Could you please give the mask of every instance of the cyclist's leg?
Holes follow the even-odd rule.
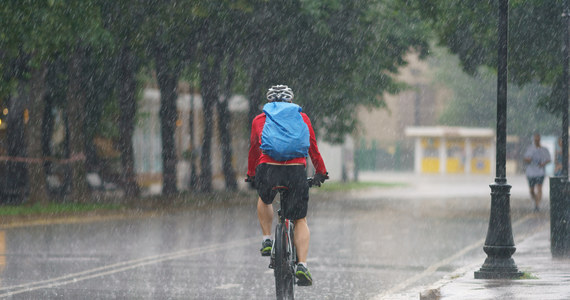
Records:
[[[273,171],[271,169],[272,166],[265,164],[259,164],[256,169],[256,183],[257,191],[259,196],[257,206],[257,211],[258,217],[262,231],[263,235],[266,236],[271,235],[271,231],[273,216],[273,211],[272,202],[276,195],[276,192],[272,190],[273,185],[272,180],[272,175]]]
[[[312,285],[312,276],[308,269],[306,264],[308,253],[310,238],[310,233],[306,218],[308,208],[309,190],[304,166],[292,167],[290,175],[289,191],[285,194],[288,198],[285,217],[294,221],[295,225],[294,239],[293,241],[297,250],[298,265],[295,274],[298,280],[297,284],[301,286],[308,286]]]
[[[300,286],[311,286],[313,281],[312,276],[308,268],[306,263],[307,259],[310,237],[310,232],[307,224],[306,217],[301,219],[295,220],[295,227],[294,242],[296,246],[298,262],[295,272],[295,275],[298,280],[297,283]]]
[[[299,219],[294,221],[294,243],[297,250],[297,254],[298,262],[306,263],[308,254],[310,239],[310,233],[306,218]]]
[[[273,210],[272,203],[277,193],[272,188],[273,186],[271,173],[270,166],[265,164],[261,164],[256,169],[256,185],[259,196],[257,206],[257,210],[258,218],[263,235],[261,252],[262,256],[269,256],[271,251],[272,243],[270,236],[271,236],[271,231],[273,216]]]
[[[267,236],[271,235],[271,231],[273,216],[274,215],[273,210],[272,204],[268,204],[264,203],[260,196],[258,199],[257,208],[257,212],[263,236]]]

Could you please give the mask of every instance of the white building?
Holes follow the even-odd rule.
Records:
[[[435,126],[437,127],[408,127],[405,131],[406,136],[414,138],[414,171],[418,174],[424,174],[435,173],[444,174],[449,173],[456,174],[460,173],[471,174],[493,174],[495,166],[495,135],[493,130],[488,128],[475,128]]]

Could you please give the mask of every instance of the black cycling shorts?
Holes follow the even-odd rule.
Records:
[[[271,204],[276,196],[277,192],[273,187],[280,186],[285,186],[289,189],[282,193],[282,198],[279,200],[283,202],[284,211],[283,212],[286,219],[295,220],[304,218],[307,214],[309,195],[309,188],[307,180],[305,166],[301,165],[273,165],[264,163],[257,166],[255,178],[255,182],[259,196],[265,204]]]

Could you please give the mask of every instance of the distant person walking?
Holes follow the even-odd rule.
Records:
[[[535,210],[538,212],[542,196],[542,189],[545,173],[545,165],[551,162],[550,154],[547,148],[540,146],[541,137],[539,133],[535,133],[533,138],[534,144],[528,147],[524,155],[524,161],[526,164],[526,174],[529,186],[531,196],[535,203]]]

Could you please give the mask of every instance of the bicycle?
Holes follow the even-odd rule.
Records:
[[[289,189],[284,186],[277,186],[272,189],[277,190],[280,195],[280,208],[278,214],[279,221],[275,228],[275,236],[274,243],[272,248],[270,265],[269,267],[274,269],[276,292],[277,300],[294,299],[294,288],[296,283],[295,270],[297,262],[297,255],[294,243],[294,225],[292,221],[285,218],[282,212],[284,210],[282,198],[282,193]],[[313,178],[307,178],[309,187],[313,187]]]
[[[280,208],[278,211],[278,217],[279,221],[275,228],[274,242],[272,247],[269,267],[274,269],[276,292],[277,300],[294,300],[294,288],[296,283],[295,270],[297,262],[297,255],[294,243],[294,225],[292,221],[285,218],[282,212],[284,210],[282,198],[282,193],[289,189],[285,186],[276,186],[271,189],[278,191],[279,195]],[[310,189],[314,184],[313,178],[309,177],[307,181]]]

